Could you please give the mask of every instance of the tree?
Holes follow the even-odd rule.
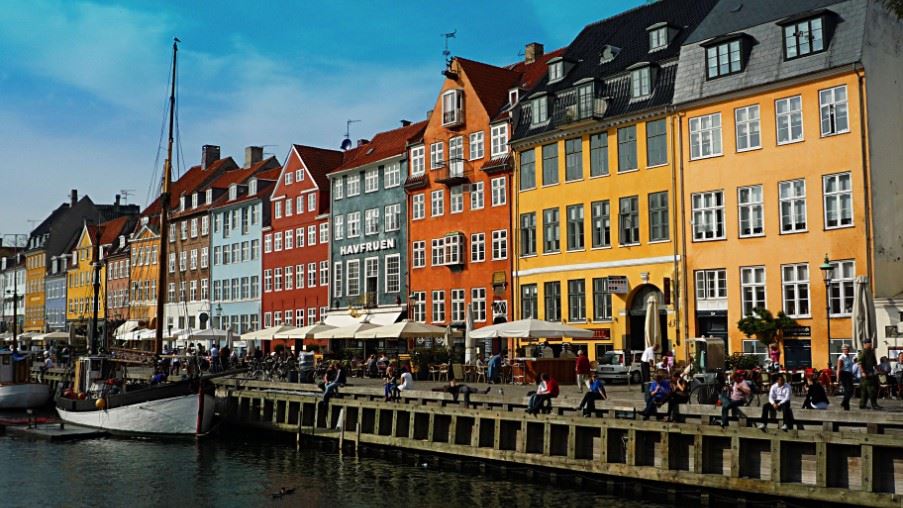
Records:
[[[881,0],[882,3],[894,14],[899,18],[903,20],[903,0]]]
[[[762,343],[767,346],[771,345],[780,333],[782,336],[784,330],[792,326],[796,326],[796,322],[790,318],[781,310],[775,318],[771,312],[764,308],[755,308],[752,315],[745,317],[738,321],[738,329],[748,337],[754,336]]]

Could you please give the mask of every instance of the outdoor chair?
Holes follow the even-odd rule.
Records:
[[[511,384],[525,384],[525,368],[524,364],[520,363],[513,363],[511,366],[511,373],[512,371],[511,380]]]
[[[877,397],[882,399],[882,393],[885,398],[890,398],[890,386],[887,374],[881,373],[877,375],[878,381],[878,388]]]
[[[443,380],[448,381],[449,379],[449,368],[448,364],[442,364],[439,366],[438,373],[438,380],[442,381]]]
[[[476,366],[473,372],[473,378],[474,382],[486,382],[486,366]]]

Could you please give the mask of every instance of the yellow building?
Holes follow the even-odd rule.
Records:
[[[131,256],[130,281],[129,319],[137,322],[141,326],[153,329],[155,326],[157,289],[159,262],[159,235],[155,227],[148,222],[140,227],[135,233],[130,241]]]
[[[45,287],[46,265],[46,251],[41,249],[27,252],[25,256],[26,264],[26,292],[24,296],[25,302],[25,317],[23,330],[27,332],[37,332],[44,331],[45,323]]]
[[[67,320],[72,325],[79,327],[89,326],[93,315],[95,264],[100,258],[98,251],[100,236],[99,226],[85,224],[73,251],[73,259],[68,270],[67,291]],[[104,319],[106,274],[104,265],[101,263],[98,274],[100,283],[98,293],[98,320]]]

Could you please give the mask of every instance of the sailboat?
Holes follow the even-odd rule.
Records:
[[[92,354],[79,358],[76,362],[73,387],[56,399],[56,408],[62,420],[68,423],[105,430],[115,434],[154,436],[193,436],[207,434],[213,425],[215,402],[211,388],[207,385],[211,376],[187,379],[171,383],[164,382],[136,387],[120,383],[127,362],[123,359],[105,355]],[[171,85],[169,105],[167,158],[164,163],[160,200],[161,204],[159,266],[165,267],[168,247],[169,213],[175,104],[176,64],[179,39],[173,41]],[[155,354],[162,354],[163,328],[163,288],[167,287],[167,270],[160,268],[157,289],[157,315],[155,335]]]

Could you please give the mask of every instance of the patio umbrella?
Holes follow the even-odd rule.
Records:
[[[644,331],[645,331],[645,343],[647,348],[659,344],[661,340],[658,299],[655,294],[650,294],[646,302],[646,311]]]
[[[208,329],[194,331],[190,332],[187,337],[190,340],[206,340],[213,341],[217,343],[228,339],[228,333],[226,330],[214,328],[206,328]]]
[[[863,341],[867,339],[874,342],[876,337],[876,319],[875,308],[869,284],[869,278],[864,276],[858,276],[854,282],[854,297],[851,322],[852,324],[852,336],[854,347],[858,350],[862,348]]]
[[[555,322],[551,322],[534,319],[526,319],[493,325],[478,329],[472,332],[470,336],[476,339],[495,338],[561,338],[565,337],[578,338],[590,338],[594,335],[592,331],[574,327]]]
[[[472,308],[468,306],[465,317],[465,364],[469,365],[473,363],[475,346],[472,334],[473,330],[473,315]]]
[[[336,327],[324,324],[321,320],[321,322],[303,327],[293,328],[277,334],[273,338],[280,339],[306,339],[313,338],[314,333],[335,329]]]
[[[354,339],[358,333],[375,328],[379,328],[379,325],[361,322],[353,325],[317,332],[313,334],[313,339]]]
[[[263,329],[245,333],[240,336],[242,340],[272,340],[276,334],[284,332],[293,328],[285,325],[279,325],[265,328]]]
[[[421,323],[414,321],[405,320],[397,323],[367,329],[357,332],[353,337],[357,339],[406,339],[422,337],[442,337],[445,333],[445,328]]]
[[[39,339],[44,341],[53,340],[67,340],[71,337],[68,332],[54,331],[35,337],[35,339]]]

